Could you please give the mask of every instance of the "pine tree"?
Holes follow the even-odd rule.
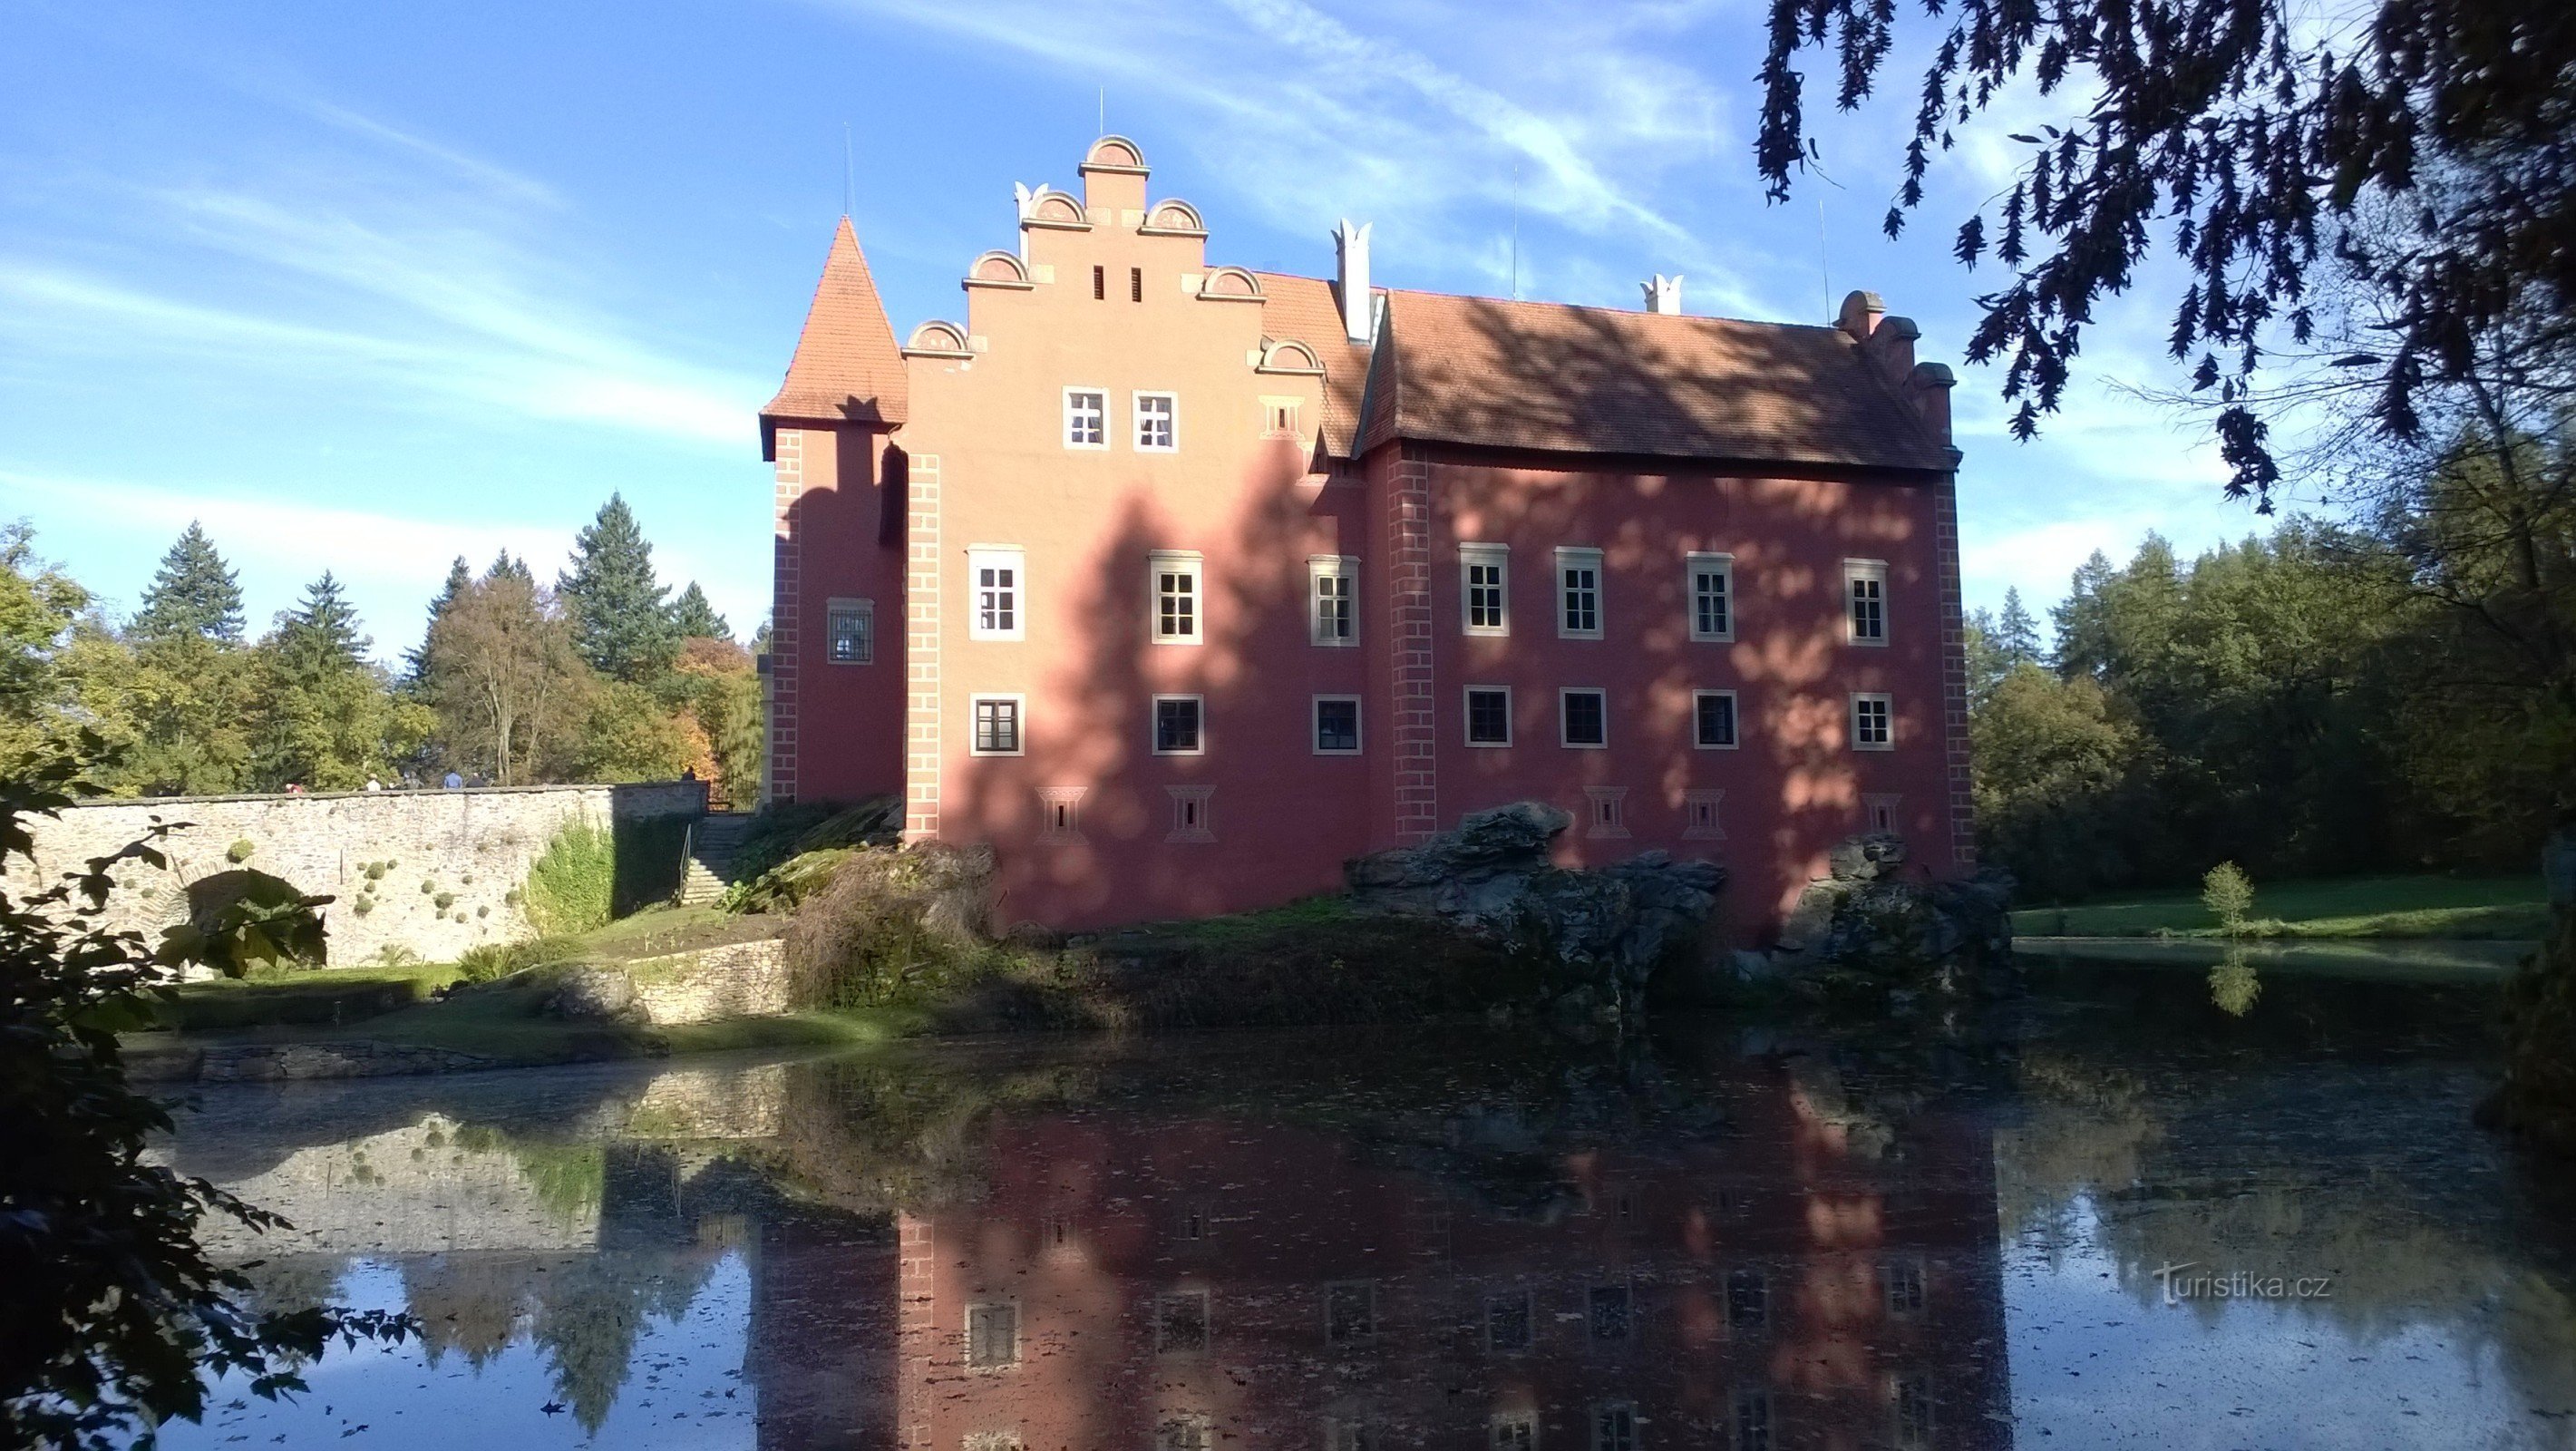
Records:
[[[670,609],[674,627],[682,638],[708,638],[730,642],[733,638],[729,624],[723,616],[715,611],[699,584],[693,580]]]
[[[429,671],[429,641],[435,634],[438,624],[473,584],[472,572],[464,556],[459,555],[452,561],[451,568],[440,590],[429,605],[427,629],[422,644],[405,651],[406,678],[414,688],[425,682]]]
[[[194,520],[167,551],[133,621],[132,633],[142,640],[161,640],[191,635],[228,644],[240,642],[244,629],[242,598],[236,575]]]
[[[505,548],[497,553],[495,560],[482,577],[486,583],[504,579],[513,579],[533,587],[535,582],[532,571],[525,560],[514,558]]]
[[[2037,664],[2043,659],[2035,620],[2026,607],[2016,587],[2008,587],[2001,614],[1991,631],[1993,645],[1999,651],[2006,667],[2026,663]]]
[[[678,642],[665,587],[655,580],[650,546],[622,496],[613,493],[592,524],[577,535],[571,569],[560,578],[557,592],[572,613],[577,647],[593,668],[620,679],[638,681],[668,666]]]
[[[333,573],[327,570],[305,590],[297,609],[279,615],[274,640],[275,653],[282,667],[297,681],[310,681],[363,667],[363,653],[373,642],[358,633],[358,616]]]

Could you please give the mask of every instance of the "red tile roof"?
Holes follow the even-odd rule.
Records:
[[[1294,339],[1308,346],[1325,369],[1322,428],[1324,452],[1335,457],[1352,457],[1371,354],[1367,346],[1350,342],[1338,301],[1335,282],[1288,274],[1256,272],[1266,300],[1263,306],[1264,330],[1271,338]]]
[[[1947,470],[1953,467],[1947,447],[1839,328],[1763,323],[1392,290],[1379,341],[1377,376],[1367,395],[1357,451],[1398,439],[1545,451],[1711,460]]]
[[[822,277],[781,388],[762,410],[764,423],[776,420],[835,421],[854,419],[900,425],[907,415],[906,373],[888,318],[848,219],[843,217],[836,232]]]

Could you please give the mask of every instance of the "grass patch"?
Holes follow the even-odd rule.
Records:
[[[178,986],[156,1009],[157,1026],[186,1032],[223,1032],[268,1025],[332,1025],[371,1020],[427,1001],[433,992],[461,975],[450,965],[412,965],[403,967],[326,969],[260,974],[240,979],[221,978]]]
[[[595,930],[610,922],[616,854],[612,832],[588,822],[575,822],[558,833],[531,867],[523,890],[527,915],[542,935],[567,936]]]
[[[2538,876],[2502,877],[2392,876],[2256,883],[2247,934],[2255,936],[2304,939],[2393,938],[2537,939],[2547,927],[2546,892]],[[2219,923],[2194,891],[2179,890],[2057,908],[2027,908],[2013,913],[2014,932],[2024,936],[2132,937],[2220,937]]]

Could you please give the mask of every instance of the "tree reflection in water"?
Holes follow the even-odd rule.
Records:
[[[819,1062],[353,1085],[298,1121],[255,1094],[231,1096],[173,1148],[306,1226],[302,1253],[270,1257],[263,1294],[318,1294],[353,1260],[389,1262],[429,1330],[424,1357],[471,1373],[387,1386],[414,1415],[532,1444],[839,1446],[2003,1446],[2015,1439],[2006,1257],[2040,1267],[2097,1259],[2146,1314],[2161,1263],[2335,1275],[2335,1297],[2297,1308],[2331,1360],[2432,1323],[2499,1376],[2495,1413],[2576,1404],[2564,1188],[2519,1171],[2448,1118],[2476,1049],[2466,1003],[2353,1001],[2288,977],[2213,1042],[2208,983],[2168,971],[2155,981],[2094,975],[2089,1006],[2004,1020],[1984,1037],[1678,1027],[1587,1044],[1518,1033],[1241,1034],[1203,1040],[956,1047]],[[699,1304],[725,1263],[742,1304],[710,1353],[739,1368],[740,1414],[710,1384],[708,1417],[674,1440],[664,1367],[636,1347]],[[533,1356],[568,1416],[474,1394]],[[2228,1309],[2202,1302],[2180,1322],[2218,1331]]]

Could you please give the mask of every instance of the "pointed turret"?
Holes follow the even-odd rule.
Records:
[[[765,445],[782,422],[866,422],[894,428],[906,420],[907,396],[903,359],[848,217],[839,222],[827,262],[782,386],[761,412]]]

